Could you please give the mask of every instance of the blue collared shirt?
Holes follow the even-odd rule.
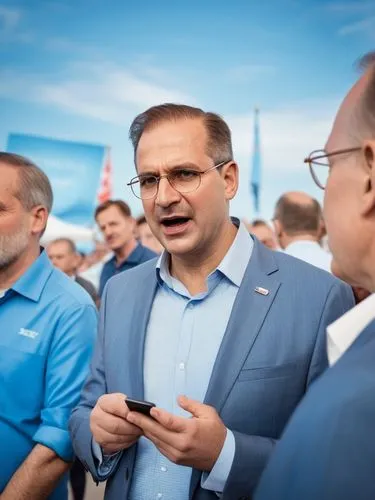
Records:
[[[72,408],[78,403],[81,387],[87,374],[97,327],[97,311],[89,295],[75,282],[53,267],[44,250],[38,258],[4,295],[0,301],[0,493],[35,445],[39,443],[55,451],[63,460],[70,461],[74,457],[68,430],[68,421]],[[67,498],[66,480],[62,480],[49,499],[62,500]]]
[[[207,279],[207,291],[194,296],[189,293],[182,283],[170,275],[168,268],[170,255],[164,252],[157,263],[158,287],[152,308],[146,336],[144,364],[144,397],[176,415],[190,416],[178,406],[176,400],[181,393],[193,399],[203,402],[205,397],[213,367],[231,312],[236,296],[252,253],[253,242],[245,226],[241,224],[233,244],[218,267]],[[140,438],[137,451],[137,455],[129,500],[161,499],[166,500],[186,500],[188,496],[192,469],[174,464],[164,457],[148,439]],[[217,492],[222,492],[234,458],[235,446],[233,434],[228,430],[226,440],[220,456],[210,474],[203,474],[201,483],[202,487]]]
[[[157,254],[151,250],[138,243],[137,247],[133,250],[125,261],[118,265],[116,260],[116,256],[114,256],[109,260],[105,263],[102,269],[100,277],[99,292],[99,296],[103,296],[102,295],[105,285],[110,278],[121,272],[125,271],[145,262],[157,256]]]

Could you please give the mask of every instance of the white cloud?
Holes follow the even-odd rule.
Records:
[[[292,103],[287,107],[270,111],[260,112],[260,126],[263,169],[269,171],[294,171],[300,168],[304,158],[311,150],[323,148],[327,139],[338,104],[338,100],[333,99],[325,101],[311,101]],[[245,159],[245,163],[249,165],[252,148],[253,115],[247,115],[227,117],[233,136],[233,144],[236,156]]]
[[[156,84],[150,79],[142,78],[133,72],[114,65],[102,64],[75,64],[73,68],[73,76],[58,82],[49,81],[44,75],[22,75],[9,71],[0,71],[0,95],[10,99],[32,101],[54,106],[70,113],[94,118],[113,123],[120,124],[131,118],[138,112],[153,105],[165,102],[178,102],[193,103],[194,99],[188,95],[167,85]]]
[[[279,196],[287,190],[306,190],[315,197],[321,198],[321,193],[315,188],[307,167],[302,161],[312,150],[324,148],[339,102],[338,98],[319,101],[309,101],[293,102],[281,108],[270,111],[260,111],[260,133],[262,174],[261,197],[262,217],[272,217],[274,205]],[[232,213],[250,219],[256,216],[252,211],[252,203],[249,193],[249,186],[253,145],[253,124],[254,116],[250,114],[225,117],[232,131],[234,154],[240,170],[240,186],[238,194],[232,203]]]
[[[21,9],[11,8],[0,5],[0,43],[29,43],[33,40],[33,36],[31,33],[21,30],[20,27],[23,16],[23,12]]]
[[[12,8],[5,7],[0,5],[0,26],[2,32],[7,32],[11,31],[17,27],[22,16],[21,10]]]
[[[327,10],[336,14],[352,15],[355,14],[366,14],[370,12],[374,12],[374,4],[373,0],[355,0],[357,1],[352,1],[330,2],[325,6],[326,10]]]
[[[366,18],[346,25],[341,28],[338,33],[342,36],[350,35],[359,33],[362,34],[366,34],[374,37],[375,25],[375,15]]]

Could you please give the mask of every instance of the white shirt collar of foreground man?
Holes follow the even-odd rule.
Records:
[[[375,319],[375,294],[372,294],[358,305],[346,313],[329,326],[327,328],[327,350],[329,363],[331,367],[345,352],[353,343],[370,322]]]

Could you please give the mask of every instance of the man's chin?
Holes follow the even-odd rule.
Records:
[[[108,243],[107,246],[111,251],[116,253],[117,252],[121,250],[123,246],[123,245],[116,244],[112,244],[112,245]]]
[[[167,240],[162,241],[162,245],[163,245],[167,252],[173,256],[179,257],[188,256],[193,254],[196,247],[191,241],[187,241],[181,238],[182,239],[177,239],[169,241]]]

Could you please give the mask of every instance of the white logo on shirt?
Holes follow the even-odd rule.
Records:
[[[36,332],[28,329],[22,328],[20,328],[19,335],[21,335],[29,338],[34,339],[39,335],[39,332]]]

